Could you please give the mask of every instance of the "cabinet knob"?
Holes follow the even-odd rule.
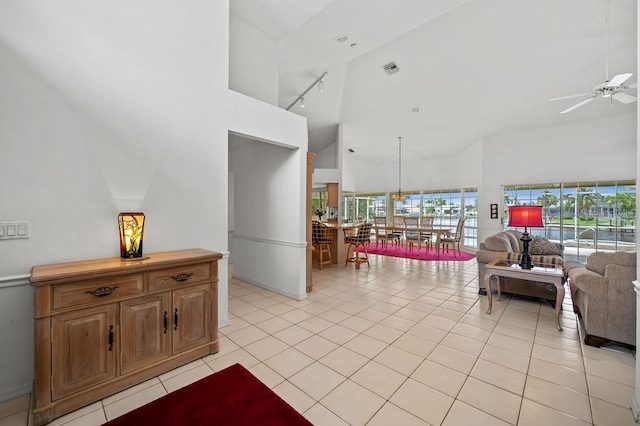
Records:
[[[171,278],[178,282],[183,282],[189,279],[193,274],[192,272],[190,273],[184,273],[171,276]]]

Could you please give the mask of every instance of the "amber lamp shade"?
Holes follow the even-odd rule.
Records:
[[[123,212],[118,214],[118,219],[120,239],[120,255],[123,260],[143,260],[143,236],[145,216],[142,212]]]
[[[519,265],[524,269],[532,269],[531,257],[528,250],[528,246],[531,239],[527,231],[527,227],[544,227],[542,215],[542,206],[534,205],[525,205],[521,206],[509,206],[509,218],[508,227],[524,227],[525,229],[520,240],[523,242],[523,251],[521,261]]]

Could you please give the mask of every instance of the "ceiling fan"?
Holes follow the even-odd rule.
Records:
[[[606,62],[606,68],[605,72],[606,78],[605,82],[597,85],[590,92],[554,98],[549,101],[554,101],[587,96],[587,98],[580,102],[562,111],[562,114],[567,113],[592,101],[597,97],[608,98],[613,102],[613,99],[622,103],[627,104],[637,101],[637,97],[629,94],[624,91],[638,87],[637,83],[625,84],[625,82],[634,74],[630,73],[617,74],[613,78],[609,79],[609,14],[609,1],[607,1],[607,39]]]

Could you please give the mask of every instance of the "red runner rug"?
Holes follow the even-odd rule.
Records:
[[[449,252],[441,250],[439,256],[436,256],[436,252],[434,248],[426,251],[424,246],[422,246],[418,254],[417,244],[413,245],[413,250],[408,250],[407,246],[398,247],[394,245],[388,244],[386,248],[383,248],[381,243],[379,243],[377,249],[375,243],[373,242],[368,246],[367,251],[369,254],[373,254],[412,259],[431,261],[467,261],[476,258],[474,254],[468,253],[463,251],[459,254],[456,250],[456,256],[454,257],[453,251],[450,247]],[[361,253],[363,250],[362,246],[360,246]]]
[[[110,426],[160,426],[164,425],[179,426],[195,426],[206,425],[225,426],[229,425],[312,426],[310,422],[247,370],[238,363],[223,370],[180,389],[106,423]]]

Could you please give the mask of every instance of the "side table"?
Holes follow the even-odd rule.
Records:
[[[555,307],[557,331],[562,331],[560,322],[562,302],[565,295],[565,291],[563,283],[564,279],[564,275],[561,268],[539,266],[535,266],[531,269],[522,269],[518,264],[499,259],[491,262],[486,266],[485,283],[485,287],[488,299],[489,305],[488,309],[486,313],[490,315],[492,308],[491,280],[497,281],[498,300],[501,300],[501,291],[499,277],[503,277],[516,278],[529,281],[536,282],[550,283],[555,285],[557,292]]]

